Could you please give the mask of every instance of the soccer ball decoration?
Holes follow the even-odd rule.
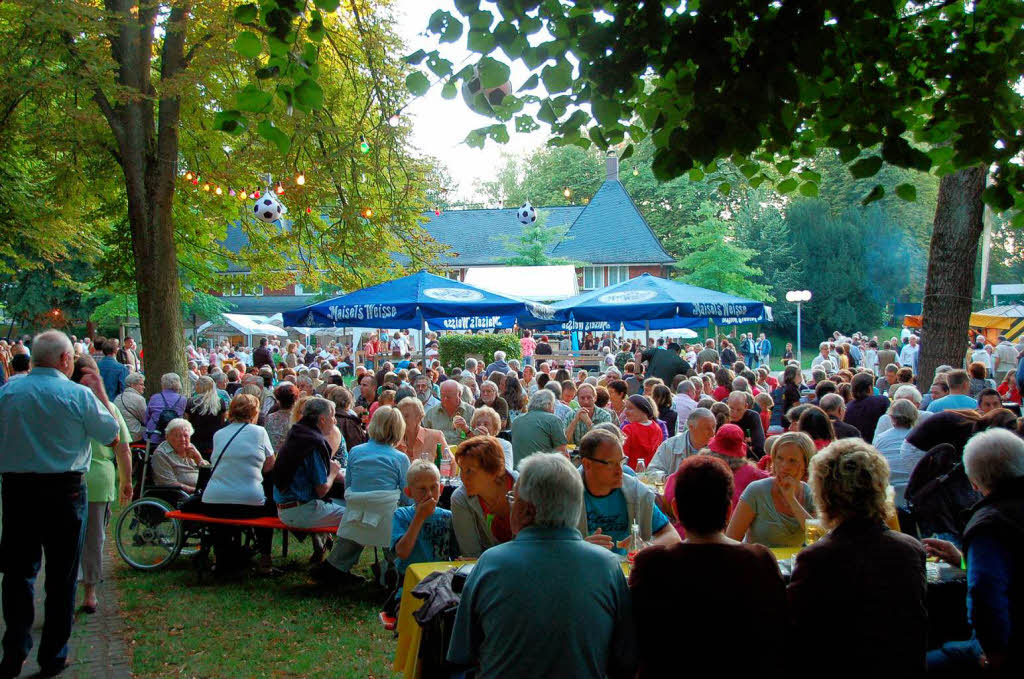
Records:
[[[501,105],[504,99],[511,91],[511,83],[507,81],[497,87],[489,88],[483,88],[480,78],[478,66],[474,66],[473,76],[463,82],[461,91],[464,100],[470,109],[487,116],[492,115],[491,107]],[[478,98],[478,94],[482,95],[482,101]]]
[[[266,223],[273,223],[279,219],[287,212],[287,208],[275,197],[272,191],[268,191],[259,197],[253,205],[253,214],[259,220]]]
[[[525,202],[517,211],[517,217],[522,224],[531,224],[536,222],[537,216],[535,208],[528,202]]]

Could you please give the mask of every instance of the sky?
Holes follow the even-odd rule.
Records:
[[[409,117],[413,126],[413,144],[421,153],[441,159],[456,182],[451,197],[471,203],[479,199],[473,189],[474,181],[494,179],[503,153],[526,155],[547,140],[547,127],[529,134],[516,133],[510,124],[510,141],[500,146],[489,139],[483,149],[473,149],[463,143],[466,135],[474,129],[497,122],[471,111],[460,95],[450,101],[440,97],[441,84],[437,84],[421,98],[413,99],[403,113]],[[424,35],[431,14],[438,9],[445,9],[457,16],[452,0],[397,0],[394,5],[397,21],[396,31],[408,44],[408,54],[420,49],[429,52],[439,46],[436,37]],[[442,45],[442,56],[451,60],[455,71],[478,60],[480,55],[467,51],[464,36],[456,43]],[[528,72],[523,64],[513,63],[511,79],[513,93],[528,78]],[[491,56],[508,63],[499,50]]]

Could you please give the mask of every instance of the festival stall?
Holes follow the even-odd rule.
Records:
[[[998,339],[1000,335],[1006,336],[1009,341],[1016,343],[1024,336],[1024,303],[998,306],[978,311],[971,314],[969,324],[972,339],[978,335],[983,336],[986,342],[993,345],[998,344]],[[904,327],[920,329],[922,326],[922,317],[918,315],[906,315],[904,319]]]

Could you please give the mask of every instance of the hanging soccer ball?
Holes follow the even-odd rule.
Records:
[[[273,223],[282,217],[287,211],[285,207],[274,195],[271,190],[261,195],[253,205],[253,213],[256,218],[265,223]]]
[[[537,217],[535,208],[528,202],[525,202],[517,211],[517,217],[522,224],[530,224],[536,222]]]
[[[483,88],[479,75],[479,66],[474,66],[472,78],[464,80],[461,91],[463,98],[470,109],[487,116],[492,114],[491,107],[501,105],[504,99],[511,91],[511,83],[507,81],[497,87],[489,88]],[[482,99],[477,96],[482,94]]]

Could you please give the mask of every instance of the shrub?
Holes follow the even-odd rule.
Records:
[[[446,370],[463,366],[466,358],[471,356],[485,359],[485,363],[489,363],[492,359],[495,351],[505,351],[507,356],[506,360],[521,359],[521,348],[518,337],[514,334],[501,333],[476,335],[452,334],[443,335],[439,337],[439,360]]]

